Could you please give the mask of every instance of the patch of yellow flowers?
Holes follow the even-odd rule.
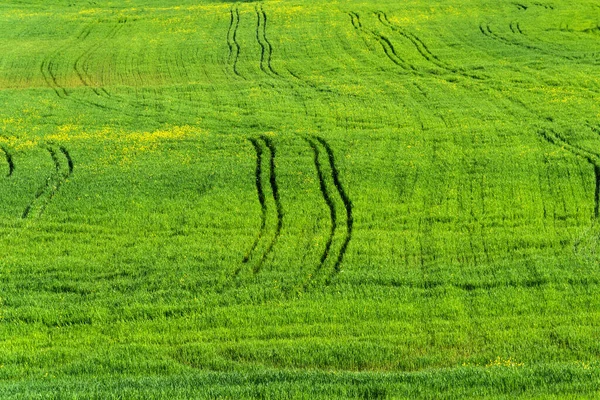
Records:
[[[490,361],[486,366],[487,367],[520,367],[524,366],[524,363],[520,363],[513,360],[509,357],[508,359],[504,359],[499,356],[495,359]]]

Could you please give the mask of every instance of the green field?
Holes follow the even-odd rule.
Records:
[[[228,2],[203,0],[52,1],[24,0],[0,4],[0,399],[366,398],[600,398],[600,6],[597,1],[378,0]]]

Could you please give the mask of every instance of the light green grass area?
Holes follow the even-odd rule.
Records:
[[[591,398],[600,395],[600,8],[596,0],[484,1],[465,0],[359,1],[274,1],[255,2],[130,0],[123,2],[81,2],[24,0],[0,7],[0,399],[365,398]]]

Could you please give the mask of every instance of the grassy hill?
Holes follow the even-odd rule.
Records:
[[[343,1],[172,1],[82,2],[26,0],[0,5],[0,398],[41,398],[485,398],[555,398],[598,395],[600,376],[600,104],[600,8],[595,1]]]

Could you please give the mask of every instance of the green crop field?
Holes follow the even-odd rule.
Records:
[[[277,0],[232,2],[201,0],[53,1],[23,0],[0,3],[0,399],[73,399],[302,398],[306,399],[481,398],[600,398],[600,6],[597,0],[406,0]]]

